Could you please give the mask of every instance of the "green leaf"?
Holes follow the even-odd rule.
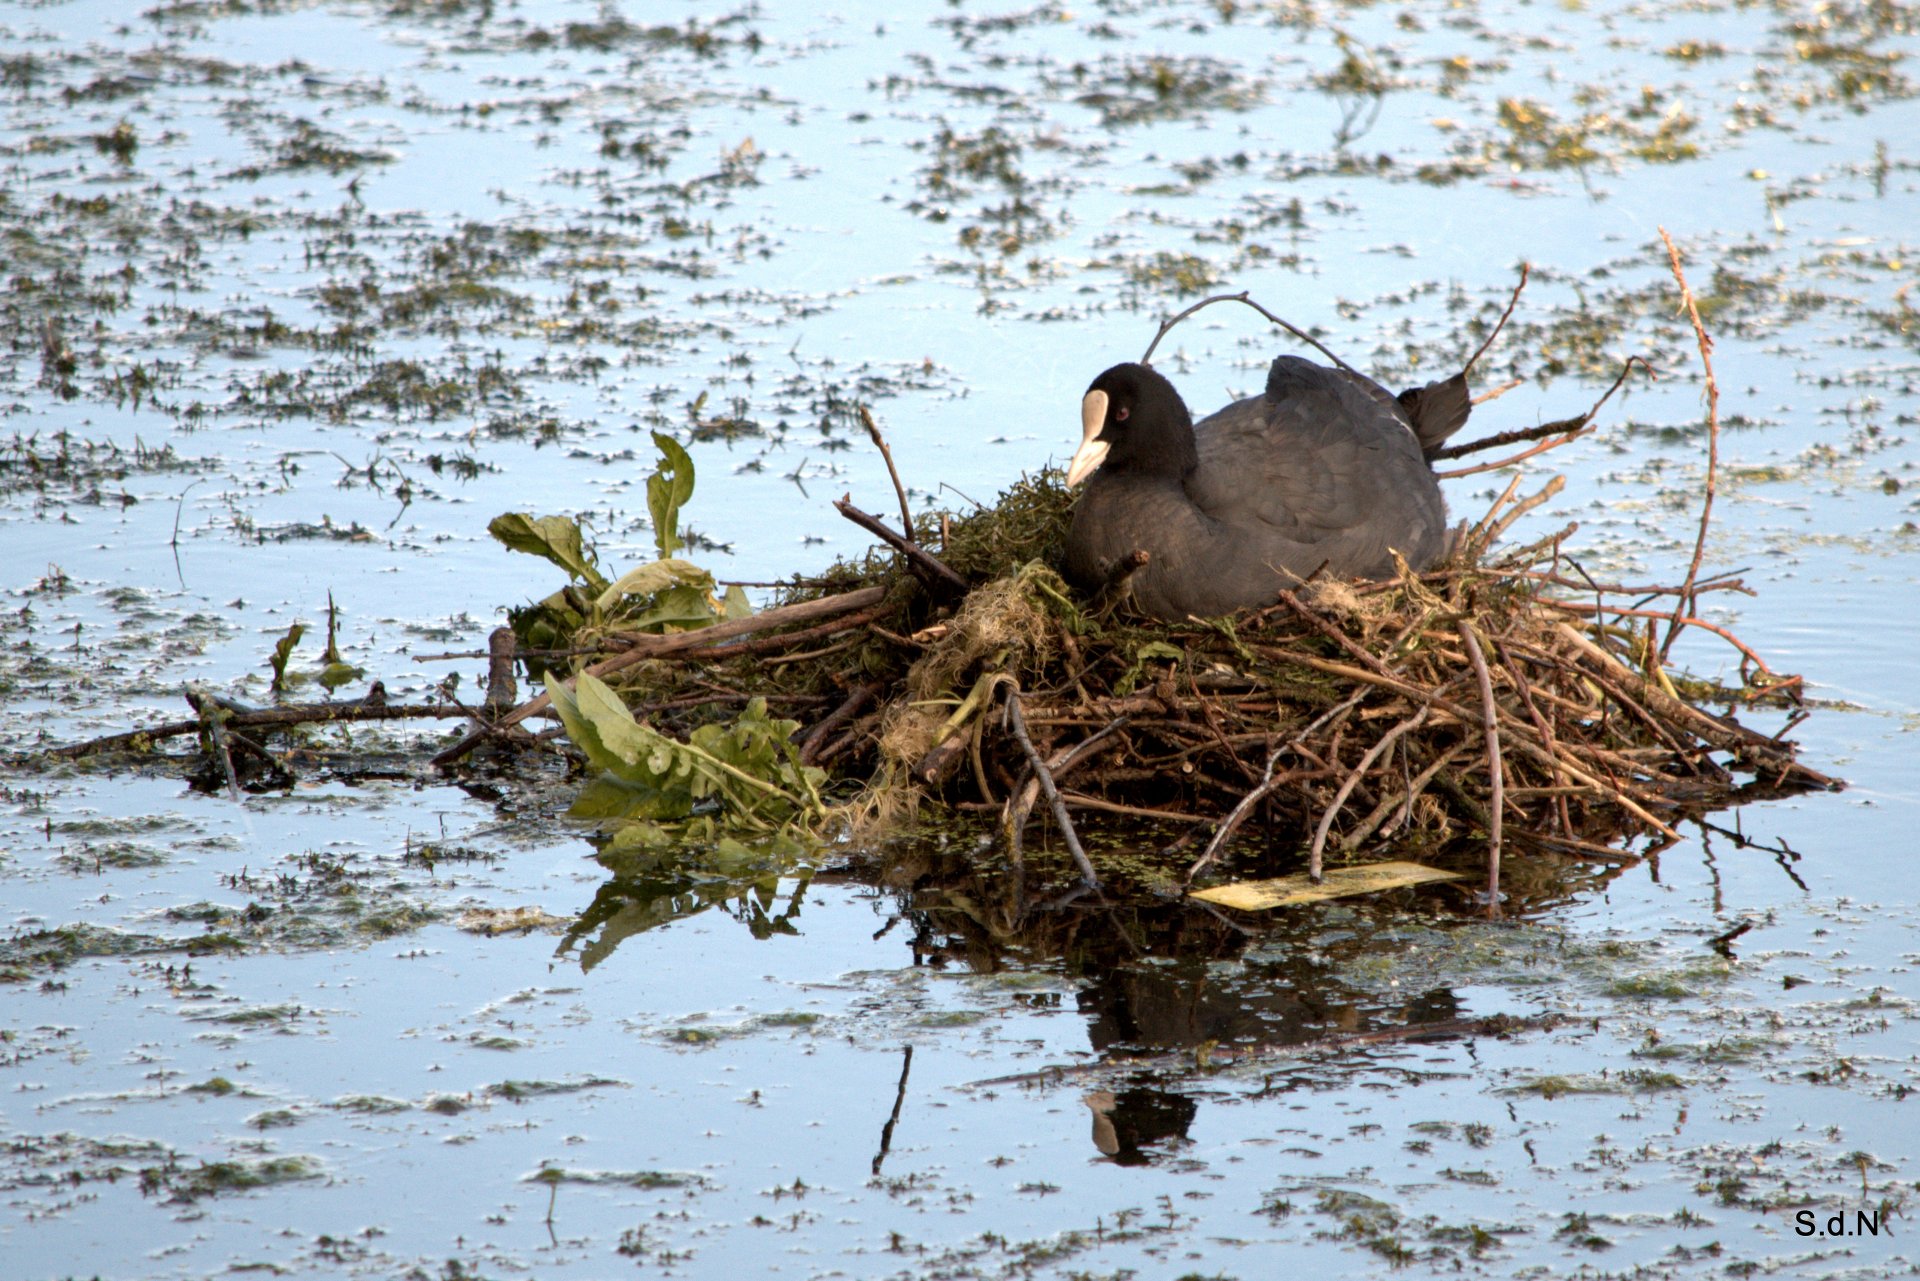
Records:
[[[664,560],[673,557],[683,544],[678,534],[679,511],[693,494],[695,475],[692,460],[683,447],[671,437],[656,431],[651,435],[662,456],[662,464],[646,482],[648,505],[660,558]]]
[[[594,558],[586,549],[578,523],[570,518],[557,516],[535,517],[519,513],[509,513],[494,517],[487,529],[499,541],[512,550],[544,557],[596,591],[604,590],[607,583]]]
[[[606,588],[600,595],[596,603],[600,609],[608,609],[625,596],[650,596],[674,587],[684,585],[698,587],[704,593],[710,593],[715,585],[707,571],[685,560],[674,558],[667,558],[645,564],[628,571]]]
[[[316,676],[318,683],[329,690],[338,689],[359,679],[365,675],[364,669],[342,661],[335,661],[325,665]]]
[[[1145,664],[1151,660],[1178,661],[1185,656],[1185,651],[1169,643],[1161,641],[1151,641],[1138,645],[1134,650],[1132,664],[1116,681],[1113,687],[1115,695],[1123,697],[1131,693],[1138,683]]]
[[[682,789],[665,790],[626,782],[610,773],[602,773],[586,785],[567,811],[568,816],[576,819],[619,824],[618,831],[623,833],[642,825],[651,828],[651,821],[671,821],[685,818],[691,810],[691,797]]]
[[[687,631],[710,626],[718,619],[708,590],[693,585],[681,585],[660,593],[646,611],[621,623],[623,630]]]
[[[725,597],[723,613],[727,622],[750,618],[754,612],[743,588],[738,583],[728,587]]]
[[[803,813],[818,815],[825,810],[817,791],[826,778],[825,770],[801,765],[789,742],[799,723],[768,716],[764,699],[753,699],[734,722],[702,725],[684,743],[637,722],[612,689],[588,673],[581,673],[573,690],[556,681],[548,691],[570,738],[593,765],[641,795],[625,799],[602,789],[583,799],[586,809],[579,817],[608,818],[623,804],[631,816],[660,819],[686,816],[699,801],[719,799],[726,823],[746,831],[765,832]]]
[[[287,687],[288,681],[287,665],[305,630],[305,624],[295,622],[276,644],[269,661],[273,674],[271,688],[277,692]]]

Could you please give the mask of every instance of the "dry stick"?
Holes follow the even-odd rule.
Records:
[[[1769,757],[1769,765],[1812,785],[1831,790],[1842,790],[1844,784],[1804,765],[1793,758],[1791,751],[1769,737],[1733,722],[1720,719],[1665,692],[1655,682],[1647,681],[1642,693],[1648,704],[1661,715],[1696,726],[1693,734],[1714,747],[1734,753],[1749,751]],[[1577,650],[1612,672],[1624,675],[1639,675],[1565,623],[1557,623],[1554,630]]]
[[[1293,749],[1335,717],[1349,712],[1366,696],[1366,690],[1361,690],[1322,714],[1292,737],[1289,741],[1269,753],[1260,784],[1242,798],[1221,822],[1202,854],[1188,869],[1183,884],[1190,886],[1197,875],[1210,865],[1226,842],[1258,804],[1288,776],[1276,777],[1275,770],[1282,755]]]
[[[1563,438],[1549,441],[1503,461],[1437,474],[1442,478],[1461,476],[1514,464],[1536,454],[1569,442],[1587,433],[1598,412],[1625,382],[1637,363],[1651,377],[1657,377],[1653,367],[1642,357],[1635,355],[1626,358],[1619,374],[1603,395],[1581,416],[1499,434],[1460,445],[1446,447],[1432,454],[1432,461],[1440,461],[1510,444],[1556,436]]]
[[[633,648],[586,667],[584,672],[601,678],[651,659],[697,650],[717,641],[800,622],[809,622],[878,605],[888,593],[886,586],[877,586],[773,608],[747,618],[722,621],[704,629],[668,635],[644,635],[636,638]],[[432,758],[430,763],[443,767],[464,756],[489,735],[547,709],[552,704],[550,695],[544,692],[488,725],[478,728]],[[568,676],[564,683],[571,687],[577,678]]]
[[[1089,859],[1082,848],[1068,812],[1051,775],[1028,735],[1021,710],[1018,684],[1007,676],[996,683],[1007,688],[1005,711],[1008,726],[1026,754],[1053,811],[1056,822],[1087,886],[1095,890],[1099,888],[1098,878]]]
[[[969,588],[967,581],[911,539],[897,534],[877,518],[852,505],[850,493],[832,504],[844,517],[876,536],[906,557],[915,575],[931,585],[940,585],[964,594]]]
[[[1058,753],[1048,766],[1057,780],[1094,755],[1096,751],[1108,738],[1133,720],[1131,715],[1121,715],[1108,722],[1105,726],[1065,751]],[[1017,837],[1023,833],[1038,795],[1037,776],[1008,797],[1003,807],[1002,820]]]
[[[1429,705],[1462,724],[1474,724],[1476,719],[1457,703],[1404,681],[1386,677],[1346,664],[1300,655],[1291,655],[1291,661],[1354,681],[1373,684]],[[1653,815],[1619,787],[1604,781],[1533,742],[1529,736],[1515,736],[1515,746],[1550,769],[1557,760],[1575,780],[1601,793],[1647,826],[1677,841],[1680,835],[1668,824]]]
[[[1403,813],[1396,827],[1409,822],[1413,803],[1440,770],[1450,764],[1460,753],[1462,748],[1457,746],[1442,753],[1419,773],[1407,781],[1404,796],[1387,794],[1366,818],[1341,839],[1338,848],[1346,853],[1355,850],[1378,830],[1392,811],[1398,807]]]
[[[889,447],[869,410],[864,404],[856,406],[858,413],[870,437],[880,451],[897,495],[903,520],[903,529],[910,540],[914,535],[914,527],[906,492],[894,463]]]
[[[1164,822],[1211,825],[1211,819],[1175,810],[1163,810],[1122,804],[1069,791],[1062,793],[1062,798],[1070,808],[1081,808]]]
[[[1518,489],[1524,478],[1524,474],[1516,473],[1510,480],[1508,485],[1495,499],[1481,519],[1468,531],[1464,545],[1468,548],[1483,548],[1492,542],[1491,536],[1485,533],[1492,525],[1497,515]]]
[[[1589,422],[1582,419],[1562,420],[1575,425],[1566,428],[1564,433],[1538,443],[1519,453],[1496,460],[1465,467],[1435,472],[1437,479],[1455,479],[1514,466],[1540,454],[1567,444],[1592,433],[1597,429]]]
[[[1704,369],[1709,433],[1708,458],[1703,500],[1694,550],[1684,585],[1659,653],[1659,661],[1663,664],[1682,626],[1681,614],[1696,612],[1693,587],[1702,562],[1716,486],[1719,425],[1717,409],[1719,393],[1711,361],[1712,341],[1702,325],[1694,296],[1684,276],[1679,251],[1663,226],[1658,231],[1667,248],[1671,270],[1680,290],[1682,299],[1696,337]]]
[[[353,704],[304,704],[291,707],[258,709],[229,715],[228,729],[282,727],[304,724],[418,718],[461,718],[467,713],[456,707]],[[195,718],[105,736],[53,750],[50,755],[71,760],[100,752],[139,748],[158,740],[197,733],[203,728],[203,720]]]
[[[1300,340],[1312,346],[1341,369],[1357,377],[1363,377],[1336,354],[1310,335],[1251,300],[1248,290],[1237,293],[1212,296],[1188,307],[1169,319],[1162,321],[1156,334],[1139,363],[1148,365],[1161,339],[1176,325],[1189,316],[1206,307],[1221,302],[1239,302],[1254,309],[1272,323],[1281,327]]]
[[[1343,650],[1371,669],[1382,674],[1392,674],[1384,663],[1355,642],[1298,597],[1292,590],[1281,588],[1277,590],[1278,598],[1318,633],[1334,642]]]
[[[1491,333],[1487,337],[1466,363],[1461,372],[1463,376],[1472,370],[1473,366],[1489,348],[1503,330],[1514,310],[1520,296],[1527,284],[1530,271],[1529,265],[1523,260],[1519,267],[1520,274],[1507,305]]]
[[[1495,400],[1525,384],[1526,379],[1516,378],[1470,398],[1470,404],[1475,407]]]
[[[1490,917],[1499,917],[1499,886],[1504,798],[1504,777],[1499,728],[1499,712],[1481,643],[1471,624],[1462,618],[1456,626],[1473,667],[1480,694],[1489,768],[1490,797],[1489,801],[1488,912]]]
[[[1758,654],[1736,637],[1729,629],[1689,615],[1678,618],[1680,624],[1702,629],[1718,636],[1740,652],[1745,660],[1753,663],[1766,676],[1779,685],[1791,684],[1802,680],[1798,675],[1783,676],[1773,671]],[[1670,619],[1676,617],[1672,612],[1622,607],[1597,606],[1581,602],[1560,600],[1544,596],[1537,598],[1541,604],[1584,615],[1620,616]]]
[[[786,653],[793,646],[825,638],[850,629],[862,628],[887,615],[892,607],[884,603],[859,612],[830,620],[802,630],[748,639],[685,651],[681,657],[686,661],[724,661],[731,658],[766,653],[779,654],[783,660],[789,659]],[[817,657],[821,650],[813,654],[796,657]]]
[[[1560,749],[1549,722],[1536,703],[1531,686],[1503,639],[1495,637],[1494,644],[1521,700],[1550,753],[1557,757]],[[1555,794],[1554,799],[1556,821],[1561,832],[1570,835],[1573,829],[1565,794]],[[1566,776],[1556,760],[1552,775],[1555,785],[1561,784]]]
[[[1342,782],[1318,823],[1309,853],[1309,877],[1316,884],[1321,883],[1324,846],[1332,823],[1367,770],[1399,737],[1423,724],[1431,713],[1431,708],[1421,707],[1414,715],[1400,722],[1382,736],[1368,751]]]
[[[803,764],[815,764],[818,753],[834,730],[861,711],[882,689],[882,681],[869,681],[860,685],[833,711],[808,733],[800,749],[800,759]]]
[[[1136,548],[1124,556],[1117,558],[1108,568],[1102,583],[1094,593],[1095,602],[1102,604],[1119,599],[1125,595],[1134,576],[1150,562],[1151,554],[1146,550]]]
[[[1565,477],[1556,475],[1540,490],[1517,503],[1514,508],[1496,520],[1491,520],[1491,513],[1483,531],[1480,545],[1482,549],[1496,542],[1514,523],[1541,504],[1558,495],[1565,487]]]
[[[1680,594],[1676,586],[1630,585],[1597,582],[1589,578],[1575,580],[1554,572],[1538,570],[1511,570],[1511,576],[1529,578],[1553,585],[1565,587],[1580,591],[1627,596],[1654,597]],[[1757,595],[1738,575],[1747,571],[1741,569],[1725,572],[1695,585],[1696,594],[1711,591],[1733,591],[1750,596]],[[1661,611],[1655,617],[1667,617],[1667,612]]]

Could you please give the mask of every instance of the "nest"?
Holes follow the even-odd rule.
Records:
[[[1234,849],[1306,859],[1311,871],[1385,840],[1421,852],[1466,843],[1617,855],[1626,838],[1675,839],[1675,822],[1751,797],[1836,784],[1799,761],[1793,741],[1743,726],[1730,709],[1795,701],[1799,678],[1779,676],[1727,632],[1693,614],[1698,593],[1742,589],[1730,579],[1669,588],[1587,581],[1561,552],[1568,529],[1521,549],[1488,550],[1512,521],[1558,486],[1515,504],[1511,488],[1444,566],[1375,583],[1310,582],[1251,615],[1169,625],[1075,597],[1049,564],[1063,542],[1071,503],[1055,472],[1022,480],[993,506],[965,518],[923,517],[896,557],[880,552],[788,589],[782,602],[751,619],[691,633],[630,638],[627,651],[594,665],[641,719],[680,734],[751,697],[799,713],[794,742],[802,763],[827,769],[841,799],[832,816],[867,842],[928,811],[990,815],[1017,867],[1042,797],[1086,881],[1101,878],[1075,831],[1092,820],[1121,826],[1137,846],[1142,826],[1159,831],[1189,884]],[[1738,684],[1693,680],[1667,668],[1666,647],[1684,630],[1705,628],[1741,654]],[[841,508],[869,528],[886,526],[843,501]]]

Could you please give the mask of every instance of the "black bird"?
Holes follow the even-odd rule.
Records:
[[[1428,459],[1466,419],[1471,403],[1463,375],[1394,396],[1368,378],[1290,355],[1273,361],[1264,395],[1238,400],[1196,424],[1168,379],[1144,364],[1118,364],[1095,379],[1082,400],[1083,440],[1068,469],[1068,484],[1088,483],[1075,508],[1067,545],[1066,576],[1086,590],[1105,585],[1122,559],[1141,549],[1151,558],[1130,580],[1137,607],[1158,618],[1210,617],[1274,603],[1279,588],[1296,586],[1319,572],[1349,578],[1391,577],[1395,550],[1416,570],[1442,559],[1453,549],[1446,508]]]

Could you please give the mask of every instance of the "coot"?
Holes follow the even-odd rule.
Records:
[[[1284,355],[1272,363],[1264,395],[1238,400],[1195,425],[1180,395],[1165,377],[1144,364],[1118,364],[1095,379],[1082,401],[1083,440],[1069,467],[1068,484],[1087,483],[1076,505],[1067,546],[1066,575],[1084,589],[1106,584],[1117,561],[1140,549],[1151,557],[1129,583],[1137,607],[1160,618],[1211,617],[1275,602],[1278,588],[1295,586],[1317,573],[1373,579],[1393,574],[1392,548],[1417,570],[1444,558],[1451,548],[1445,505],[1427,458],[1465,421],[1470,405],[1464,375],[1393,396],[1369,378]]]

